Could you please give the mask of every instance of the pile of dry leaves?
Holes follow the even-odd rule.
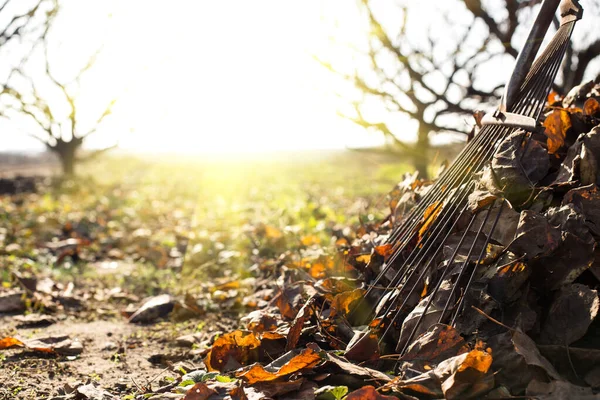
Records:
[[[158,388],[149,386],[126,399],[324,399],[328,400],[457,399],[591,399],[600,398],[600,321],[597,317],[599,307],[600,265],[596,243],[600,237],[600,84],[590,82],[575,88],[564,98],[551,93],[545,115],[544,132],[537,132],[524,146],[524,132],[515,132],[499,144],[493,160],[477,177],[476,189],[469,198],[469,208],[485,226],[484,213],[494,203],[489,223],[499,211],[498,197],[506,199],[491,242],[479,241],[478,233],[461,223],[434,260],[438,266],[420,283],[413,304],[403,311],[391,347],[376,323],[359,318],[362,307],[377,307],[365,299],[367,289],[394,248],[387,240],[394,229],[432,186],[432,182],[418,180],[416,176],[408,176],[389,195],[390,215],[382,221],[369,220],[356,231],[336,226],[329,227],[335,245],[330,251],[320,246],[318,237],[302,236],[300,248],[289,252],[279,229],[266,225],[251,226],[245,233],[255,241],[272,243],[268,257],[258,257],[250,269],[253,277],[241,280],[233,274],[197,285],[201,293],[190,293],[181,301],[169,295],[156,296],[139,308],[120,310],[131,322],[150,322],[168,314],[174,319],[204,316],[213,311],[249,310],[236,330],[214,333],[203,332],[176,340],[190,349],[187,359],[202,360],[205,368],[182,372],[180,377]],[[119,260],[115,237],[136,257],[156,261],[157,265],[178,267],[183,262],[184,244],[171,240],[182,251],[167,250],[159,239],[140,247],[135,238],[160,229],[153,213],[143,229],[124,218],[122,231],[105,222],[72,227],[68,231],[93,226],[89,236],[101,238],[112,258]],[[76,288],[16,275],[21,289],[3,293],[0,312],[23,311],[25,296],[45,310],[75,308],[90,297]],[[0,341],[0,348],[21,347],[73,357],[83,351],[80,343],[65,336],[30,340],[7,337]],[[44,252],[59,260],[75,256],[95,262],[82,241],[66,240],[46,244]],[[111,394],[91,383],[57,398],[116,398]],[[408,350],[401,355],[390,350],[416,319],[424,320],[414,338],[405,338]],[[474,281],[468,291],[452,290],[461,278],[457,265],[470,263]],[[452,326],[437,323],[446,303],[457,316]],[[122,299],[128,295],[119,291],[96,291],[94,299]],[[484,255],[480,264],[470,259],[472,242]],[[39,323],[40,315],[24,317],[24,324]],[[467,234],[474,238],[465,246],[457,239]],[[183,228],[180,218],[171,212],[173,225]],[[432,291],[428,283],[441,281],[439,291]],[[437,296],[429,308],[422,307],[433,296]],[[138,235],[122,234],[132,227]],[[439,278],[442,269],[451,271]],[[220,258],[232,254],[221,251]]]
[[[466,306],[453,326],[427,323],[402,357],[386,353],[378,342],[377,331],[356,324],[349,315],[364,296],[366,284],[389,254],[392,246],[383,244],[390,231],[431,185],[408,176],[390,195],[391,214],[384,222],[362,227],[360,233],[336,232],[338,255],[306,252],[300,257],[282,257],[278,266],[269,265],[256,282],[256,294],[245,299],[246,305],[257,308],[242,320],[243,328],[215,338],[204,359],[206,369],[184,376],[175,390],[188,400],[216,398],[250,399],[269,398],[294,399],[464,399],[475,398],[496,399],[527,395],[540,399],[593,399],[600,388],[600,351],[598,315],[600,275],[596,243],[600,235],[600,173],[600,85],[592,82],[574,88],[564,99],[553,93],[549,98],[543,133],[535,134],[528,146],[522,146],[523,132],[516,132],[501,143],[491,164],[480,174],[477,189],[469,199],[472,212],[480,212],[499,196],[508,200],[482,265],[478,267],[472,289],[464,295]]]

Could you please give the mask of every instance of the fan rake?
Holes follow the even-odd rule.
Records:
[[[512,205],[501,195],[480,210],[469,208],[468,197],[476,188],[477,176],[491,161],[501,142],[518,131],[522,136],[522,147],[527,149],[533,134],[542,132],[540,121],[546,100],[563,59],[576,21],[582,18],[582,9],[576,0],[545,0],[517,61],[497,111],[483,116],[481,130],[467,145],[452,164],[428,190],[417,204],[388,237],[387,243],[392,246],[392,252],[375,272],[375,277],[368,285],[364,298],[351,315],[352,319],[370,323],[370,329],[377,330],[381,345],[390,343],[396,354],[402,356],[416,337],[437,322],[454,326],[461,315],[465,313],[465,299],[472,288],[478,267],[486,268],[483,263],[489,245],[497,244],[494,235],[502,216]],[[535,57],[560,4],[560,17],[558,30],[542,53]],[[451,250],[442,258],[446,248]]]

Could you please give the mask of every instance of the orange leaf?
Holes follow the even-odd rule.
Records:
[[[323,280],[318,283],[318,287],[323,289],[334,294],[341,293],[341,292],[350,291],[356,288],[356,285],[352,285],[352,281],[341,278],[328,278]]]
[[[370,262],[371,256],[370,254],[364,254],[366,255],[361,255],[357,257],[356,256],[356,261],[360,263],[368,264]]]
[[[492,363],[492,355],[486,351],[480,350],[473,350],[468,353],[466,358],[463,362],[458,369],[458,373],[470,368],[478,371],[482,373],[487,373]]]
[[[317,352],[310,348],[307,348],[284,364],[280,369],[275,372],[266,371],[260,364],[255,364],[248,370],[237,374],[237,376],[243,379],[251,385],[260,382],[265,382],[274,380],[297,372],[306,369],[313,368],[322,361],[321,357]]]
[[[301,242],[303,246],[309,246],[317,244],[320,244],[320,240],[317,236],[313,235],[306,235],[308,236],[304,236],[301,238]]]
[[[226,369],[239,367],[239,365],[246,365],[251,362],[256,361],[258,357],[257,350],[261,343],[255,333],[251,332],[246,332],[238,330],[221,336],[215,341],[204,361],[209,371],[222,371]]]
[[[312,305],[314,301],[314,297],[313,297],[307,301],[298,313],[290,328],[287,336],[286,351],[288,351],[296,347],[300,337],[302,330],[307,319],[311,317],[313,313]]]
[[[277,321],[274,315],[272,315],[261,310],[252,312],[248,316],[249,320],[246,325],[246,328],[251,331],[257,333],[273,331],[277,328]]]
[[[429,228],[434,222],[437,217],[441,211],[443,207],[440,202],[435,202],[428,206],[424,213],[423,218],[423,222],[421,227],[419,230],[419,238],[422,238]]]
[[[354,289],[356,290],[341,293],[335,296],[331,304],[331,311],[330,318],[338,314],[348,315],[350,311],[352,303],[362,298],[363,298],[365,291],[362,289]]]
[[[349,245],[349,243],[347,239],[345,238],[341,238],[336,241],[335,246],[340,247],[350,246]]]
[[[373,386],[365,386],[361,388],[354,391],[347,395],[346,400],[398,400],[398,398],[394,396],[389,396],[380,394]]]
[[[561,100],[561,98],[559,94],[556,91],[552,90],[549,94],[547,98],[547,101],[548,105],[552,106],[552,105]]]
[[[2,339],[0,339],[0,350],[4,349],[8,349],[14,347],[24,347],[25,345],[24,343],[17,339],[12,337],[6,337]]]
[[[600,102],[594,98],[589,98],[584,104],[583,111],[585,115],[594,116],[600,113]]]
[[[335,263],[333,259],[329,257],[323,256],[318,259],[312,263],[309,269],[309,273],[313,278],[317,279],[321,279],[326,277],[327,273],[333,271],[335,267]]]
[[[564,145],[564,140],[566,136],[566,133],[572,125],[568,111],[561,109],[554,109],[544,122],[545,132],[547,139],[548,153],[553,154]]]
[[[380,246],[375,247],[375,251],[377,254],[386,258],[390,256],[393,252],[393,245],[388,243]]]
[[[213,394],[217,394],[217,392],[209,387],[203,383],[197,383],[187,391],[183,399],[184,400],[205,400],[212,396]]]

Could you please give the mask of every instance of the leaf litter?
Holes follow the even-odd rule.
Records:
[[[181,341],[184,346],[208,345],[207,349],[192,349],[182,359],[200,355],[201,367],[194,370],[197,378],[190,380],[184,374],[158,392],[150,385],[137,397],[199,399],[382,399],[487,399],[529,396],[541,399],[599,399],[600,375],[599,320],[597,241],[600,236],[600,198],[598,168],[600,153],[597,84],[590,84],[563,98],[553,94],[545,116],[545,134],[535,137],[522,158],[522,133],[515,133],[502,142],[491,164],[478,178],[477,189],[469,199],[469,208],[483,224],[483,210],[501,195],[511,203],[490,245],[480,246],[485,258],[476,269],[474,291],[454,294],[452,273],[440,286],[437,299],[426,311],[424,305],[433,292],[425,280],[404,312],[400,336],[408,348],[401,357],[381,339],[382,332],[355,318],[364,304],[366,283],[372,279],[395,248],[384,241],[432,184],[409,175],[388,196],[389,216],[362,224],[353,231],[342,228],[331,228],[333,249],[323,246],[325,238],[310,234],[296,238],[295,251],[290,251],[290,231],[266,224],[247,227],[245,232],[258,249],[249,278],[230,275],[203,285],[205,290],[175,299],[165,295],[148,299],[139,307],[125,312],[132,322],[152,323],[163,317],[190,319],[216,310],[244,310],[247,314],[235,328]],[[23,291],[3,292],[7,309],[19,310],[17,298],[59,308],[71,303],[77,308],[78,291],[53,285],[45,291],[21,278]],[[76,241],[54,242],[45,249],[59,263],[74,257],[87,257],[91,242],[82,237]],[[159,266],[177,264],[178,253],[159,247],[152,249],[137,249]],[[58,351],[42,338],[35,342],[8,336],[0,341],[3,347],[25,347],[38,351]],[[445,304],[454,304],[461,297],[466,309],[453,326],[436,323]],[[455,253],[457,263],[470,262],[458,243],[451,240],[440,261],[442,265]],[[424,212],[420,235],[425,233],[444,204],[434,204]],[[190,256],[207,263],[201,253],[215,241],[197,242]],[[236,252],[213,251],[217,264],[241,256]],[[409,337],[401,332],[410,332],[415,318],[425,321],[416,335]],[[68,227],[71,232],[86,231],[80,224]],[[148,233],[142,230],[136,236],[143,237]],[[113,250],[112,257],[124,257]],[[583,98],[584,105],[575,106]]]

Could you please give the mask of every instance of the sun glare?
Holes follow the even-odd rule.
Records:
[[[91,137],[88,146],[101,147],[117,140],[123,149],[147,151],[227,153],[309,149],[324,149],[371,145],[379,143],[377,136],[368,134],[336,114],[340,105],[336,77],[317,62],[313,56],[326,54],[330,60],[339,50],[329,37],[337,19],[345,18],[345,27],[351,27],[347,20],[360,19],[353,1],[343,5],[327,1],[283,2],[276,0],[206,2],[202,1],[113,1],[103,9],[105,13],[95,11],[96,20],[106,19],[109,29],[101,32],[104,49],[98,63],[97,79],[89,83],[83,94],[91,109],[112,96],[119,96],[112,117],[95,137]],[[79,25],[84,23],[85,7],[73,1],[71,13]],[[363,37],[358,29],[341,32],[349,43]],[[82,37],[80,45],[87,43]]]

